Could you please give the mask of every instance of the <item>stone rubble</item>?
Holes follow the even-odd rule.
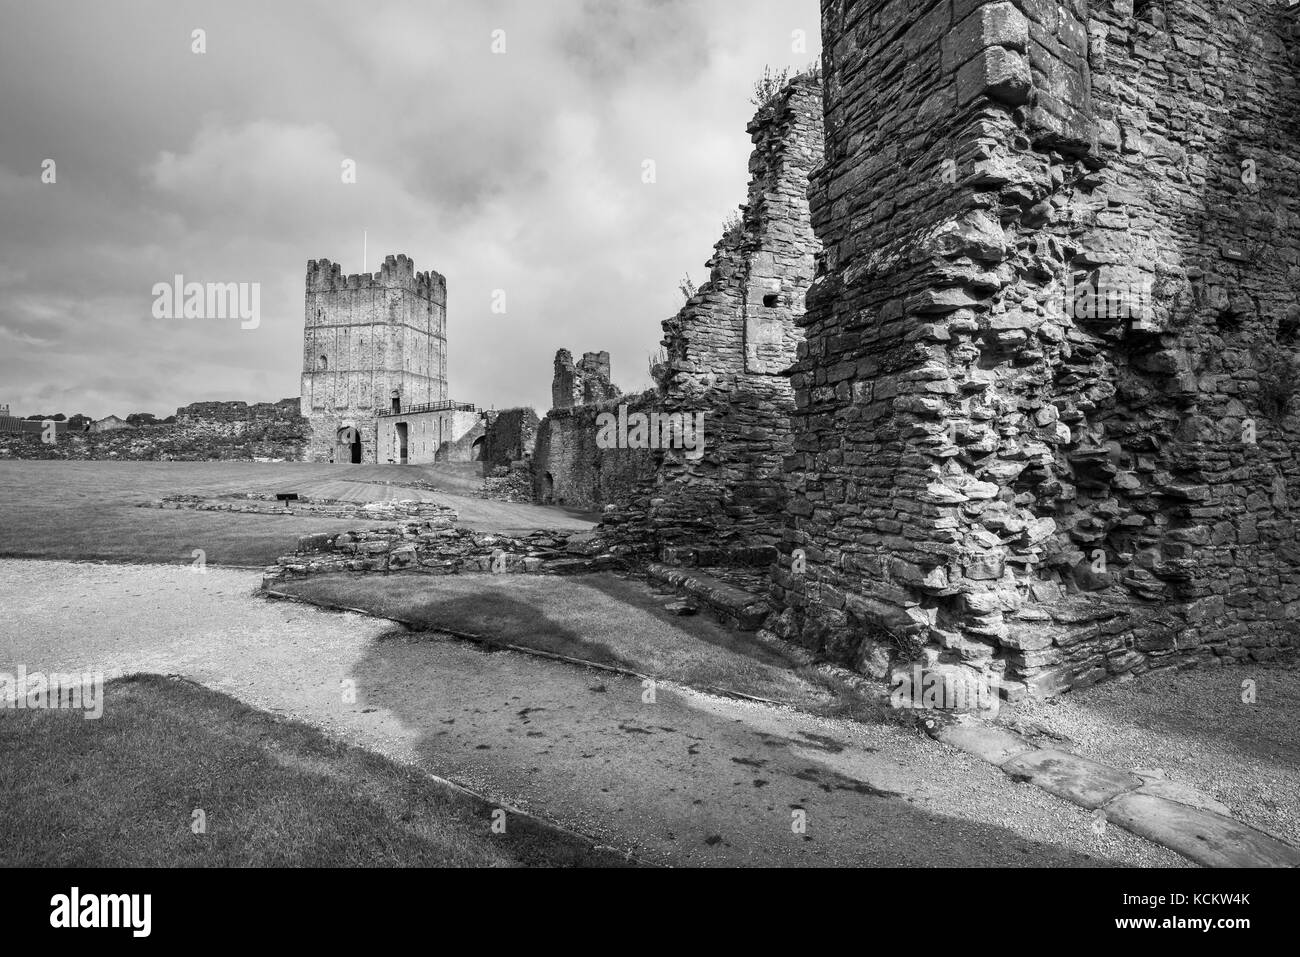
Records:
[[[499,573],[580,574],[621,567],[613,556],[597,552],[593,553],[581,536],[566,536],[540,530],[520,537],[479,533],[454,525],[454,512],[451,518],[445,516],[393,526],[302,536],[294,554],[281,557],[263,573],[263,588],[271,588],[278,581],[338,572],[371,573],[407,572],[439,575],[480,572]]]
[[[241,496],[206,497],[194,494],[180,494],[141,504],[140,507],[174,510],[179,509],[274,515],[304,515],[314,517],[348,517],[379,521],[412,518],[419,518],[428,523],[451,524],[457,520],[457,511],[439,503],[409,499],[364,503],[304,497],[288,502],[278,500],[274,493],[247,493]]]

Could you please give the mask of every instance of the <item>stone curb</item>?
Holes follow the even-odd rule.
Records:
[[[666,585],[699,601],[725,622],[732,624],[741,631],[754,632],[760,627],[770,612],[770,607],[762,598],[722,581],[707,573],[696,570],[652,563],[645,570],[649,581]]]
[[[1203,797],[1200,807],[1165,795],[1184,793],[1157,781],[1061,750],[1037,748],[1009,730],[984,723],[941,723],[932,720],[923,723],[929,736],[993,764],[1015,779],[1034,784],[1049,793],[1096,812],[1107,820],[1141,837],[1164,846],[1206,867],[1300,867],[1300,849],[1202,805],[1217,803]],[[1185,788],[1189,801],[1201,796]]]

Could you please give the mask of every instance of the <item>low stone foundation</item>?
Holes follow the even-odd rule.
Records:
[[[372,573],[408,572],[441,575],[466,572],[574,574],[618,567],[619,561],[607,553],[593,553],[581,536],[565,536],[539,530],[522,537],[476,533],[443,520],[406,523],[395,526],[300,537],[295,554],[283,557],[264,571],[263,588],[269,587],[276,581],[326,573],[349,572]]]
[[[245,495],[208,498],[197,495],[175,495],[139,505],[148,508],[230,512],[282,516],[301,515],[315,517],[347,517],[380,521],[413,518],[420,518],[427,522],[451,525],[457,518],[457,512],[452,508],[433,502],[414,500],[403,500],[375,503],[359,503],[328,499],[301,498],[284,503],[269,493],[246,493]]]

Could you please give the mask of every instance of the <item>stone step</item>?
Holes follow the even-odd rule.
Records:
[[[756,631],[764,622],[771,610],[765,598],[724,582],[698,569],[675,567],[656,563],[648,566],[647,573],[650,579],[670,586],[675,590],[694,599],[725,622],[745,631]]]

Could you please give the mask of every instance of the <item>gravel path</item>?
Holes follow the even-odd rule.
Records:
[[[1186,866],[1180,856],[1112,827],[1095,835],[1089,814],[965,754],[894,726],[867,726],[659,686],[650,703],[640,682],[514,653],[491,653],[459,640],[395,632],[383,621],[260,599],[257,573],[210,567],[204,575],[179,566],[4,560],[0,562],[0,670],[103,671],[109,676],[138,671],[184,674],[256,706],[305,720],[343,739],[418,766],[655,862],[684,865]],[[355,683],[355,703],[344,701],[343,682]]]
[[[1046,747],[1064,745],[1069,751],[1128,770],[1141,768],[1162,771],[1170,780],[1189,785],[1225,805],[1233,817],[1300,847],[1300,726],[1295,719],[1300,707],[1300,671],[1293,667],[1256,665],[1144,675],[1129,681],[1112,682],[1047,701],[1004,710],[1001,717]],[[1245,681],[1254,682],[1254,702],[1242,701]]]

